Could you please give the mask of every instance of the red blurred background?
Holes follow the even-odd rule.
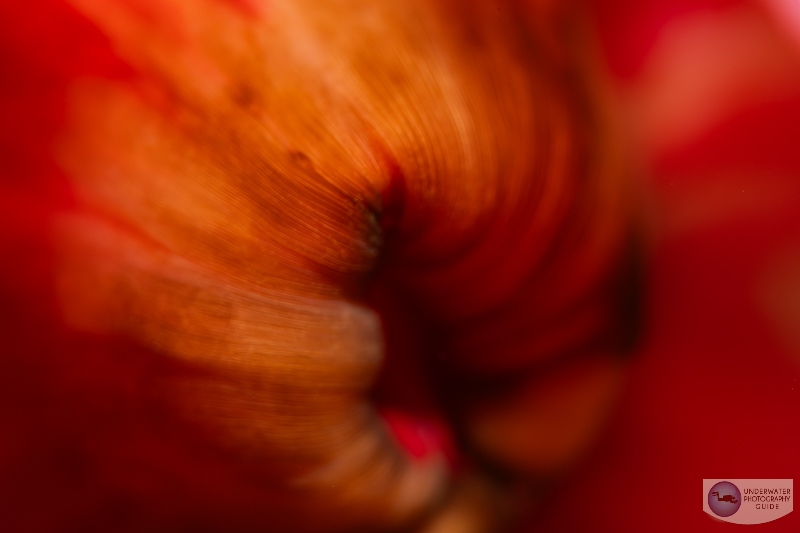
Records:
[[[800,466],[800,216],[800,49],[790,13],[773,3],[736,0],[595,0],[592,5],[600,39],[630,127],[631,143],[643,169],[650,240],[645,334],[616,413],[591,453],[537,505],[521,531],[714,531],[737,526],[715,521],[701,511],[702,478],[795,478]],[[226,475],[190,466],[213,460],[213,451],[195,448],[191,459],[184,456],[191,436],[170,433],[158,411],[138,393],[152,374],[163,371],[159,358],[146,354],[108,359],[109,342],[61,330],[47,281],[53,264],[46,231],[55,215],[73,205],[70,191],[49,153],[63,113],[63,92],[70,78],[80,74],[128,76],[96,29],[58,2],[6,3],[0,7],[0,112],[3,118],[0,134],[0,404],[0,528],[4,531],[108,531],[111,524],[155,523],[192,501],[192,484],[214,484]],[[800,531],[797,512],[775,522],[756,526],[765,531]],[[144,509],[131,504],[130,493],[155,502]],[[101,513],[89,528],[81,518],[89,513]],[[162,479],[185,479],[178,485],[164,485]]]
[[[646,330],[619,408],[601,441],[588,458],[542,507],[541,516],[524,531],[721,531],[739,527],[712,519],[701,511],[702,478],[797,478],[800,465],[800,237],[800,95],[798,51],[791,11],[800,5],[785,1],[782,11],[769,4],[731,0],[641,1],[600,0],[595,5],[606,55],[629,113],[633,136],[648,170],[646,182],[651,193],[652,253],[649,260]],[[761,531],[798,531],[800,518],[796,513],[757,527]]]

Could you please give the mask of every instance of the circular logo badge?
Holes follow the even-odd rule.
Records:
[[[732,483],[726,481],[722,481],[714,485],[710,490],[708,496],[708,503],[711,510],[717,515],[721,517],[727,517],[732,515],[737,512],[741,505],[741,495],[739,489]]]

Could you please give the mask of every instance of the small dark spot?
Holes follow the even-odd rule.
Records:
[[[293,164],[309,173],[314,172],[314,167],[313,163],[309,157],[304,153],[300,151],[292,150],[294,151],[290,151],[290,157]]]
[[[236,105],[243,109],[250,109],[255,106],[257,99],[255,91],[248,84],[238,84],[233,90],[231,94],[231,98]]]

